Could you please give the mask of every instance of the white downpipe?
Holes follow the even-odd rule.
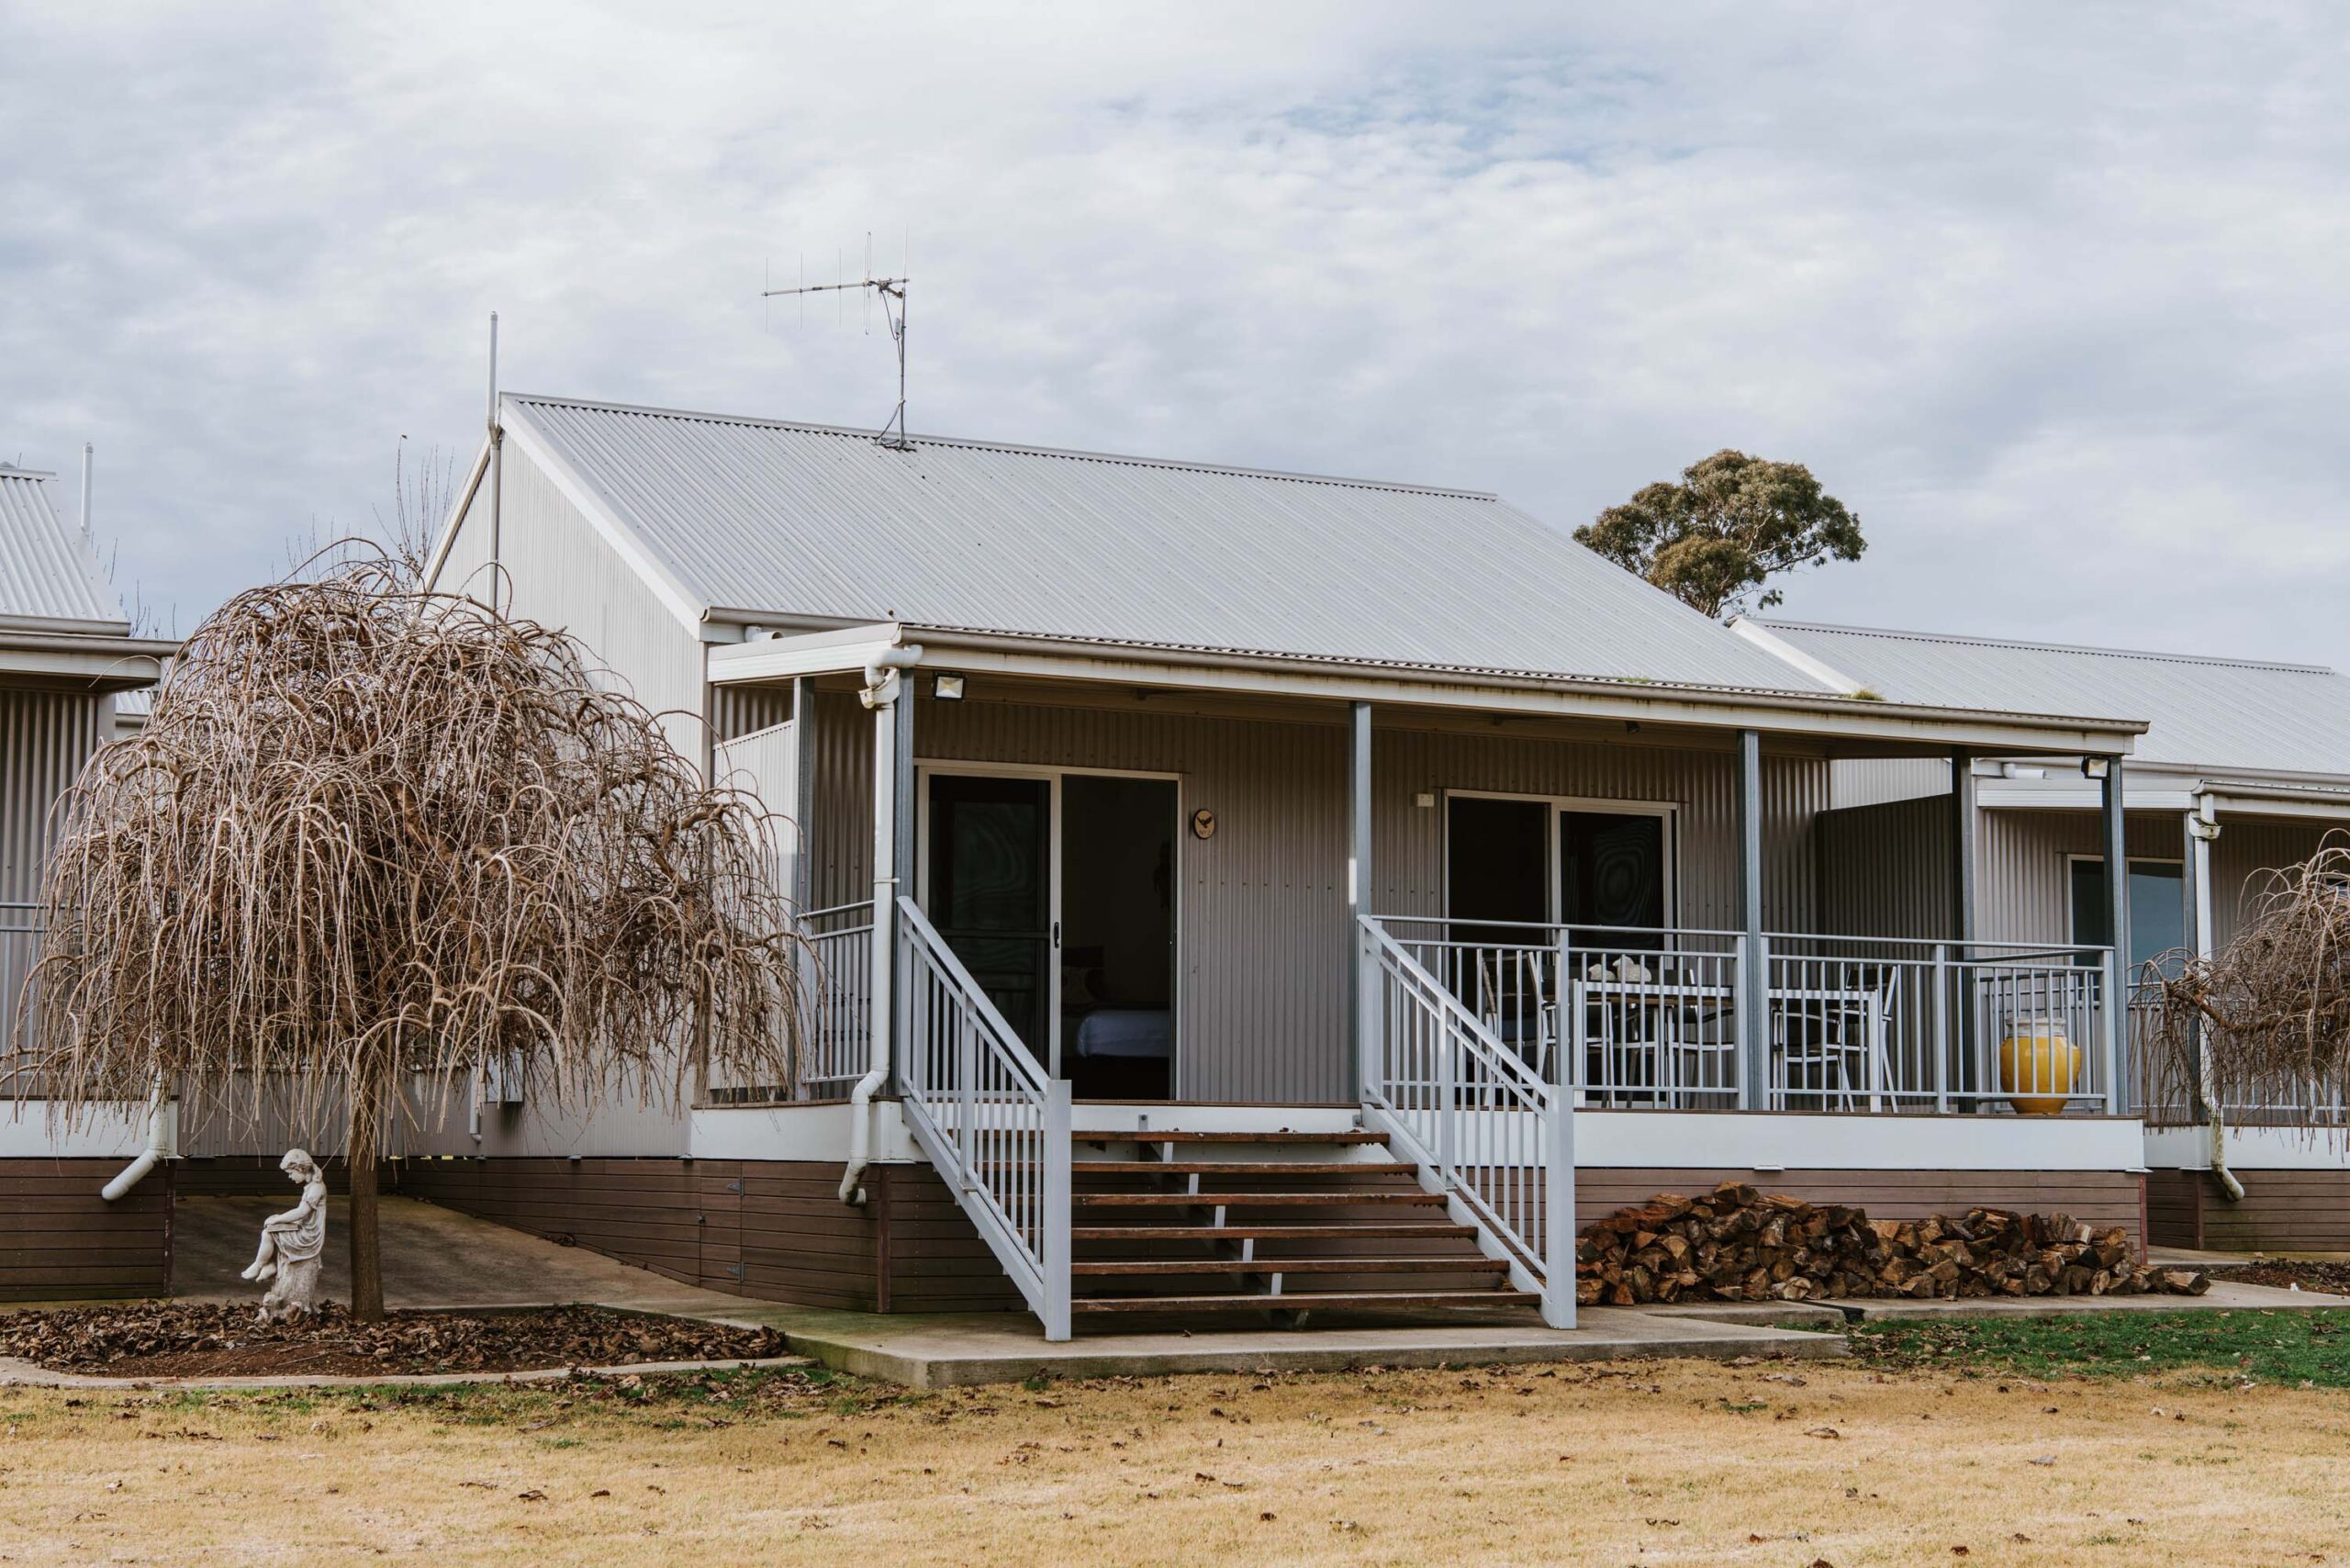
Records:
[[[2188,825],[2195,863],[2196,912],[2196,945],[2198,957],[2207,960],[2213,956],[2211,882],[2211,845],[2221,833],[2212,795],[2198,792]],[[2245,1190],[2227,1165],[2225,1121],[2215,1086],[2208,1047],[2199,1054],[2199,1089],[2210,1114],[2210,1170],[2231,1202],[2242,1201]]]
[[[122,1170],[102,1187],[101,1197],[107,1202],[118,1201],[139,1184],[161,1161],[175,1157],[175,1108],[165,1094],[163,1085],[159,1081],[151,1098],[148,1122],[149,1135],[147,1147]]]
[[[881,650],[865,666],[866,685],[859,699],[875,715],[874,767],[874,872],[868,1068],[851,1092],[850,1152],[838,1193],[842,1202],[860,1205],[866,1199],[860,1182],[870,1159],[872,1097],[887,1083],[890,1073],[894,1001],[893,962],[900,847],[896,843],[896,755],[893,705],[909,694],[900,672],[915,666],[923,654],[919,644]]]

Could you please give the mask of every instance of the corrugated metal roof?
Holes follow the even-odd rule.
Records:
[[[100,569],[93,548],[77,527],[62,522],[52,502],[50,474],[0,465],[0,616],[79,623],[92,629],[129,630],[120,599]]]
[[[1814,693],[1820,685],[1493,495],[919,436],[911,454],[882,449],[868,431],[509,394],[505,419],[534,434],[651,549],[681,588],[703,604],[777,615],[925,622],[1056,636]]]
[[[1991,709],[2104,713],[2143,719],[2152,726],[2137,746],[2136,760],[2244,773],[2350,776],[2350,678],[2322,666],[1763,621],[1762,628],[1891,701]]]

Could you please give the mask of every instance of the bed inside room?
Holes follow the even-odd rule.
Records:
[[[1059,952],[1060,1067],[1078,1100],[1169,1100],[1174,1092],[1174,871],[1177,790],[1170,779],[1069,773],[1062,778],[1061,875],[1063,932]]]

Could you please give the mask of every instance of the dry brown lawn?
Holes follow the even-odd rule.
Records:
[[[1263,1378],[1216,1376],[901,1395],[868,1385],[796,1389],[755,1408],[701,1399],[621,1408],[611,1399],[492,1389],[428,1409],[354,1396],[193,1399],[150,1393],[0,1392],[0,1562],[322,1563],[408,1559],[439,1564],[857,1563],[867,1565],[1538,1562],[1743,1564],[2292,1562],[2350,1561],[2350,1394],[2175,1376],[2137,1382],[1975,1381],[1841,1366],[1646,1362],[1595,1367]]]

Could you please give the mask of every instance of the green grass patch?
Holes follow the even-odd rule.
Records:
[[[1854,1355],[1871,1364],[1896,1370],[1933,1369],[1966,1376],[2116,1377],[2200,1370],[2230,1380],[2350,1388],[2350,1312],[2235,1310],[2165,1313],[2115,1311],[2037,1318],[2010,1317],[1855,1323],[1849,1328]]]
[[[867,1382],[817,1366],[718,1369],[689,1372],[569,1376],[559,1380],[330,1386],[297,1389],[138,1391],[125,1386],[123,1405],[173,1411],[241,1410],[269,1420],[343,1413],[415,1412],[455,1427],[514,1427],[532,1432],[592,1417],[617,1417],[628,1424],[671,1429],[858,1414],[921,1398],[891,1384]],[[570,1447],[576,1439],[552,1435],[541,1442],[552,1447]]]

